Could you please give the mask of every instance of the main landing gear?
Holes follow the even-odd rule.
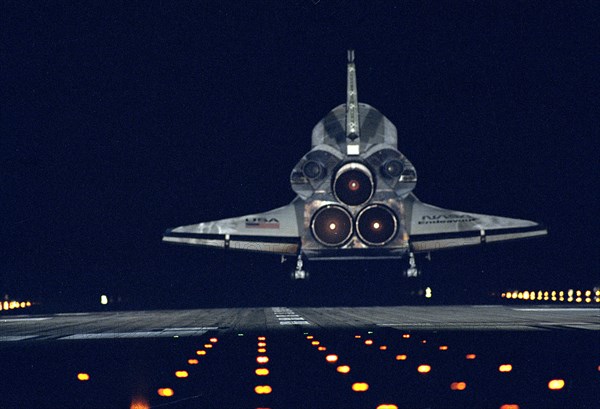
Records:
[[[291,273],[291,278],[294,280],[303,280],[308,279],[309,275],[307,271],[303,269],[303,264],[302,255],[298,254],[295,270]]]
[[[414,253],[410,251],[409,260],[409,266],[404,272],[404,276],[408,278],[413,278],[421,276],[421,271],[417,268]]]

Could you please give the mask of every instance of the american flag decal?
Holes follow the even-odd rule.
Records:
[[[280,225],[279,221],[275,218],[269,218],[271,219],[263,218],[250,218],[245,220],[245,224],[246,228],[272,229],[279,229]]]

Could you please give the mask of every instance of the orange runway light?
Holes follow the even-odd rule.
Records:
[[[369,387],[368,383],[361,382],[357,382],[352,385],[352,390],[356,392],[366,392],[369,388]]]
[[[256,394],[261,394],[259,395],[265,394],[269,394],[273,391],[272,390],[271,386],[267,385],[259,385],[254,388]]]
[[[319,346],[318,349],[320,351],[326,351],[326,347],[322,346]]]
[[[421,344],[426,344],[427,342],[427,340],[425,339],[421,341],[423,343]]]
[[[269,370],[266,368],[258,368],[255,370],[255,374],[259,376],[267,376],[269,374]]]
[[[258,356],[256,359],[257,363],[261,364],[265,364],[269,362],[269,358],[266,356]]]
[[[418,372],[421,373],[429,373],[431,370],[431,366],[426,364],[421,364],[417,369]]]
[[[258,348],[257,351],[259,353],[266,353],[266,348]]]
[[[204,350],[198,350],[197,349],[196,354],[200,356],[206,355],[206,351]]]
[[[205,343],[204,348],[209,349],[210,349],[214,346],[211,344],[206,344]]]
[[[398,409],[398,406],[397,406],[393,404],[379,404],[376,409]]]
[[[373,340],[369,339],[364,341],[365,345],[371,345],[373,344]]]
[[[326,361],[330,363],[333,363],[338,361],[338,356],[334,354],[331,354],[326,356]]]
[[[263,336],[259,336],[258,339],[258,341],[265,341],[266,339],[267,338]]]
[[[464,382],[454,382],[450,384],[450,389],[456,391],[462,391],[466,389],[466,383]]]
[[[507,373],[512,371],[513,368],[511,364],[503,364],[499,366],[499,372]]]
[[[383,351],[387,350],[387,346],[383,345],[378,348]]]
[[[549,380],[548,387],[551,390],[559,390],[563,389],[565,385],[565,381],[562,379],[554,379],[550,381]]]
[[[77,379],[80,381],[89,381],[90,379],[90,375],[86,373],[78,373],[77,375]]]
[[[169,388],[159,388],[157,392],[159,396],[166,397],[171,397],[175,394],[174,393],[173,389]]]
[[[441,346],[439,348],[440,351],[445,351],[449,349],[449,347],[445,345]]]
[[[266,345],[266,342],[258,342],[258,347],[266,347],[267,343]]]
[[[310,343],[314,346],[316,346],[320,344],[320,342],[315,340],[316,341],[313,341]]]
[[[145,399],[140,397],[135,397],[132,401],[129,409],[150,409],[150,405],[148,403]]]
[[[476,354],[468,354],[464,357],[468,360],[472,360],[476,359]]]
[[[200,362],[196,359],[190,359],[187,361],[189,365],[196,365]]]
[[[361,335],[355,335],[355,339],[360,339],[361,337]]]
[[[403,338],[405,339],[409,339],[410,338],[410,334],[403,334]]]
[[[403,354],[399,354],[401,355],[396,355],[395,359],[399,361],[403,361],[407,359],[407,355]]]
[[[218,341],[218,339],[216,338],[211,338],[208,340],[212,343],[217,343]]]
[[[179,370],[175,372],[175,376],[178,378],[186,378],[190,375],[189,374],[187,371],[183,370]]]
[[[500,409],[520,409],[519,405],[517,404],[502,404],[504,405],[500,406]]]
[[[350,372],[350,367],[346,365],[341,365],[343,366],[339,366],[336,368],[337,372],[344,374],[346,374]]]
[[[307,335],[309,336],[306,336],[306,339],[311,340],[315,337],[311,335]]]

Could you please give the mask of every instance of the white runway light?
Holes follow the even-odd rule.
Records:
[[[103,305],[107,305],[108,303],[108,297],[105,295],[101,295],[100,299],[100,303]]]

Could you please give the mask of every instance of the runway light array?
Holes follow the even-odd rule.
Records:
[[[513,290],[504,292],[501,294],[501,298],[512,300],[535,301],[571,303],[583,303],[587,304],[594,303],[600,303],[600,288],[593,288],[595,289],[581,290],[570,289],[564,290]]]
[[[4,300],[6,301],[0,301],[0,311],[6,311],[18,309],[23,309],[31,307],[34,304],[30,301]]]

